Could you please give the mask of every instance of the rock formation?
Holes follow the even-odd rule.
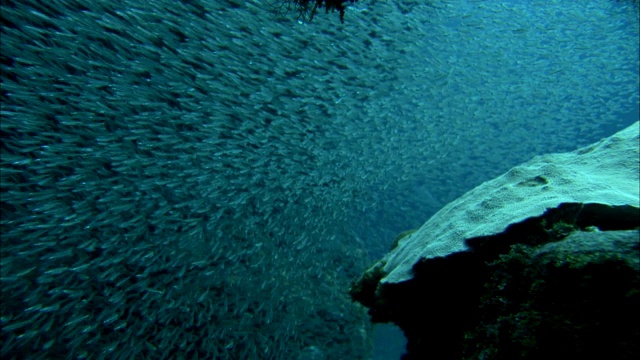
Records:
[[[639,263],[638,122],[617,134],[574,152],[541,156],[512,169],[505,174],[479,186],[443,208],[414,233],[401,239],[397,247],[369,269],[351,289],[353,298],[368,307],[373,322],[393,322],[403,329],[408,339],[406,359],[500,359],[558,357],[558,350],[566,359],[586,355],[620,359],[633,358],[638,355],[640,292]]]

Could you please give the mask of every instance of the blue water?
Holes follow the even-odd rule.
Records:
[[[396,234],[417,227],[447,203],[477,185],[538,154],[573,150],[616,132],[638,119],[638,10],[634,1],[508,1],[358,2],[348,6],[342,25],[337,14],[318,13],[310,24],[298,20],[295,13],[275,16],[268,1],[203,0],[37,1],[2,2],[0,162],[1,357],[9,359],[187,358],[230,359],[378,359],[382,354],[365,310],[348,297],[349,284],[389,249]]]

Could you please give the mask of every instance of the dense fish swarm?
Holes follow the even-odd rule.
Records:
[[[366,359],[369,351],[369,328],[362,310],[350,302],[345,290],[372,258],[385,251],[395,232],[421,224],[432,211],[466,190],[537,153],[572,149],[625,125],[619,118],[637,106],[638,18],[633,6],[600,0],[582,4],[565,1],[513,4],[480,1],[388,2],[358,2],[346,8],[350,20],[341,26],[331,17],[317,17],[312,24],[269,16],[270,2],[226,0],[2,1],[1,83],[1,245],[0,357],[9,359],[158,358],[302,359],[308,357]]]

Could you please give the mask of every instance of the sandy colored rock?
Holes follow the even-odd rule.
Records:
[[[482,184],[446,206],[426,222],[418,231],[402,239],[399,245],[383,259],[385,276],[380,283],[399,283],[413,278],[412,268],[419,260],[446,256],[453,253],[469,250],[465,240],[501,233],[510,225],[532,217],[540,216],[548,209],[557,207],[564,203],[599,204],[614,206],[628,205],[639,208],[638,157],[639,122],[636,123],[608,138],[573,152],[540,156],[512,169],[502,176]]]

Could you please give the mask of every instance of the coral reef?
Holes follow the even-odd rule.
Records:
[[[590,146],[569,153],[544,156],[512,169],[504,175],[481,185],[445,207],[367,271],[351,287],[351,297],[366,306],[373,322],[393,322],[403,330],[408,339],[406,359],[446,358],[451,359],[540,359],[553,357],[580,358],[595,356],[600,358],[633,359],[640,356],[638,343],[640,315],[640,219],[638,191],[638,122],[631,126]],[[402,268],[401,276],[391,276]]]

